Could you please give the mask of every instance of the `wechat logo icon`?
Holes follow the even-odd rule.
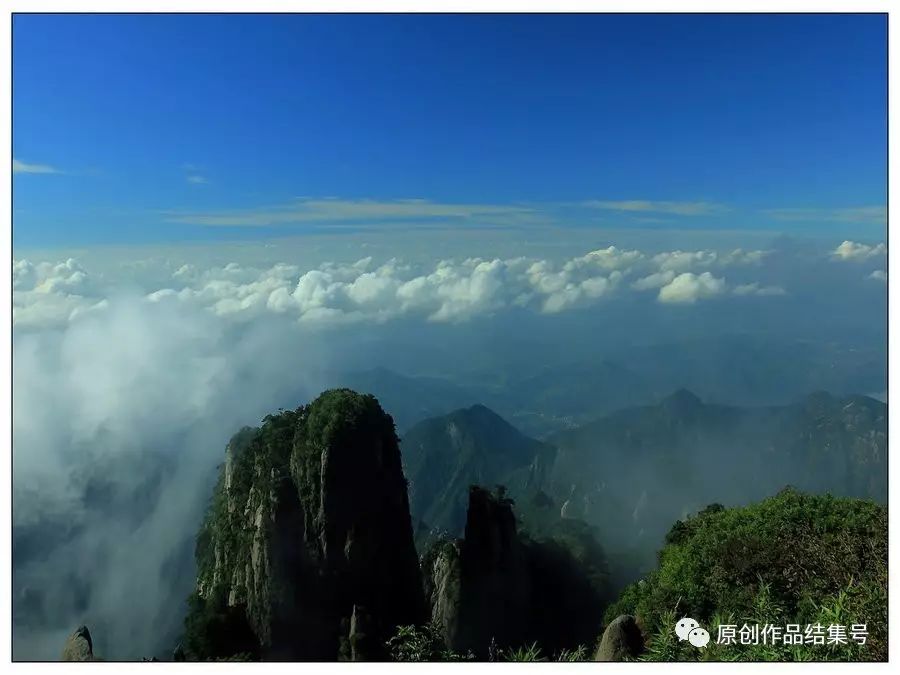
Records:
[[[681,641],[688,640],[693,646],[704,649],[710,640],[710,636],[708,632],[700,626],[698,622],[688,617],[682,617],[675,626],[675,633]]]

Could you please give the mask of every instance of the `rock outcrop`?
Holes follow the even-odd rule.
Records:
[[[422,569],[426,600],[430,609],[431,622],[436,626],[446,647],[460,651],[460,642],[458,638],[462,592],[461,540],[441,540],[434,543],[422,558]]]
[[[630,615],[620,615],[609,624],[604,632],[594,657],[594,661],[617,662],[635,657],[643,651],[644,643],[641,631],[636,622],[634,617]]]
[[[398,625],[418,623],[424,619],[425,607],[397,438],[392,420],[374,398],[344,389],[326,391],[308,406],[266,417],[259,429],[244,429],[231,440],[209,515],[198,537],[197,611],[188,617],[185,650],[192,658],[219,658],[230,654],[204,653],[204,631],[216,630],[201,616],[214,597],[226,597],[224,613],[238,613],[257,639],[260,657],[283,660],[336,660],[349,642],[351,658],[381,658],[380,648]]]
[[[517,648],[537,641],[550,653],[593,641],[597,634],[603,607],[603,595],[585,572],[586,566],[574,558],[569,550],[555,541],[534,541],[518,533],[512,502],[500,488],[496,494],[474,485],[469,492],[469,504],[464,539],[439,541],[423,555],[422,564],[426,596],[431,612],[431,620],[441,633],[445,644],[452,652],[469,653],[480,659],[489,659],[491,649]]]
[[[94,661],[92,640],[90,633],[87,627],[82,625],[78,628],[67,639],[62,652],[61,661]]]
[[[530,605],[530,584],[526,551],[518,537],[510,500],[473,485],[469,492],[469,502],[464,539],[438,542],[423,558],[426,594],[431,610],[431,621],[439,627],[448,648],[459,653],[471,652],[481,658],[485,658],[492,639],[501,646],[517,644],[526,632]]]

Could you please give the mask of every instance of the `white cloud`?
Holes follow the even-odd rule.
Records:
[[[560,312],[569,309],[586,306],[597,300],[613,293],[619,284],[623,276],[621,272],[615,271],[607,277],[598,276],[585,279],[577,283],[570,282],[563,288],[547,296],[542,305],[542,311],[549,314]]]
[[[658,299],[661,303],[686,304],[694,304],[697,300],[710,298],[723,294],[726,289],[726,284],[724,279],[714,277],[711,273],[707,272],[697,275],[688,272],[680,274],[673,279],[670,283],[660,289]]]
[[[86,272],[75,259],[70,258],[60,263],[41,262],[36,264],[26,260],[16,260],[13,264],[13,324],[17,327],[45,327],[64,324],[87,311],[102,308],[103,297],[97,297],[98,289]]]
[[[719,260],[719,256],[717,252],[704,250],[691,252],[679,251],[666,252],[658,254],[653,257],[653,262],[658,266],[661,271],[686,271],[695,267],[707,267],[712,265]]]
[[[197,174],[191,174],[186,176],[186,181],[191,184],[197,184],[199,185],[208,184],[209,182],[207,178],[201,175]]]
[[[240,282],[203,275],[201,282],[165,296],[201,303],[220,315],[251,316],[263,309],[281,313],[293,313],[306,322],[324,318],[329,322],[367,319],[381,321],[407,314],[417,314],[431,321],[444,322],[462,321],[513,306],[533,306],[540,311],[555,312],[586,304],[612,293],[623,274],[615,269],[606,276],[598,273],[598,268],[618,266],[608,250],[601,256],[583,256],[558,267],[545,261],[533,262],[523,258],[485,260],[474,258],[461,261],[439,260],[431,270],[418,270],[393,259],[369,271],[370,258],[343,265],[328,263],[299,275],[296,283],[292,283],[291,266],[284,266],[255,272],[253,279]]]
[[[44,164],[28,163],[13,158],[12,170],[13,168],[13,174],[55,174],[62,173],[57,168]]]
[[[697,268],[721,267],[722,268],[737,265],[759,265],[770,252],[765,250],[753,250],[747,251],[739,248],[723,254],[713,250],[683,251],[679,250],[660,253],[652,257],[652,262],[662,271],[684,272]]]
[[[887,282],[887,272],[884,270],[874,270],[867,278],[885,282]]]
[[[625,270],[645,259],[644,254],[636,250],[621,250],[614,246],[609,246],[608,248],[591,251],[583,256],[574,258],[565,264],[564,270],[573,271],[592,267],[598,269],[610,271],[619,270]]]
[[[657,289],[669,284],[675,277],[676,273],[670,269],[665,271],[657,272],[641,278],[631,284],[632,288],[639,291]]]
[[[880,243],[876,245],[870,245],[844,240],[832,253],[832,257],[837,260],[850,261],[864,261],[870,258],[886,254],[886,247],[884,243]]]
[[[771,252],[767,250],[754,250],[746,251],[740,248],[733,250],[729,253],[721,257],[721,265],[760,265]]]

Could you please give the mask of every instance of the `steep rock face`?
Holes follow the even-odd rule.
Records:
[[[426,594],[431,610],[431,620],[439,629],[446,645],[452,651],[487,658],[492,645],[501,648],[516,648],[536,641],[553,653],[593,641],[599,628],[605,597],[602,591],[606,579],[592,578],[587,571],[592,569],[586,560],[576,559],[571,548],[561,543],[564,538],[535,541],[518,532],[511,501],[500,488],[495,494],[474,485],[469,492],[469,504],[464,539],[438,541],[423,557],[422,564]],[[573,542],[581,533],[565,532]],[[587,540],[583,537],[578,543],[582,549]],[[576,528],[576,521],[570,521],[570,528]]]
[[[231,440],[209,515],[198,537],[198,599],[207,603],[218,595],[225,595],[229,610],[241,613],[257,639],[261,657],[274,659],[335,660],[351,629],[366,623],[367,643],[382,644],[397,625],[421,622],[425,610],[398,444],[392,421],[374,398],[346,390],[326,391],[310,405],[268,416],[258,430],[244,429]],[[194,640],[194,657],[226,656],[222,654],[199,654]],[[366,656],[376,659],[379,655],[367,647]]]
[[[519,539],[511,501],[482,489],[475,488],[470,491],[469,506],[461,559],[461,575],[465,592],[461,598],[459,626],[457,633],[458,651],[471,651],[480,655],[490,645],[483,640],[485,636],[493,637],[500,646],[516,644],[528,630],[531,605],[531,587],[527,551]]]
[[[462,541],[449,541],[443,540],[437,542],[427,551],[422,560],[422,570],[426,601],[430,607],[431,621],[439,630],[445,644],[451,648],[459,644],[458,636],[462,587],[460,555],[461,557]]]
[[[456,652],[465,653],[470,651],[481,658],[485,656],[493,638],[499,646],[518,644],[527,631],[530,606],[530,584],[526,551],[518,537],[510,501],[473,485],[469,492],[469,503],[464,540],[438,542],[423,558],[426,594],[431,608],[432,621],[441,629],[447,647]]]

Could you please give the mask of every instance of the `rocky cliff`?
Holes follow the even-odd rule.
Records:
[[[469,491],[469,500],[464,539],[439,541],[423,556],[422,563],[426,595],[431,611],[431,620],[438,628],[448,649],[461,654],[471,653],[478,658],[488,658],[492,649],[513,649],[538,641],[550,654],[594,641],[599,631],[601,615],[605,600],[603,580],[590,578],[586,571],[592,567],[573,553],[573,548],[556,539],[533,540],[518,530],[512,502],[501,489],[495,494],[474,485]]]
[[[409,512],[407,489],[393,422],[373,397],[343,389],[326,391],[309,405],[266,417],[259,429],[244,429],[230,441],[208,516],[197,539],[198,580],[186,626],[185,650],[194,658],[224,658],[223,651],[242,650],[263,658],[294,660],[333,660],[337,658],[383,658],[380,647],[398,625],[420,622],[424,616],[424,601]],[[222,640],[224,623],[234,639]]]

